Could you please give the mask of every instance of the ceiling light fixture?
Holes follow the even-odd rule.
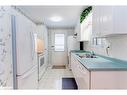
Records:
[[[62,17],[58,16],[54,16],[50,18],[51,21],[56,22],[62,21]]]

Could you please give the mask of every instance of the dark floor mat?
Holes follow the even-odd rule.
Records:
[[[66,69],[66,66],[64,65],[54,65],[53,64],[52,69]]]
[[[76,82],[74,78],[62,78],[62,87],[63,91],[65,89],[71,89],[69,90],[73,89],[71,90],[75,89],[78,89]]]

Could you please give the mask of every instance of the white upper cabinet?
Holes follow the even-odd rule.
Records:
[[[77,34],[77,41],[83,41],[82,30],[81,32],[82,29],[81,28],[80,19],[77,23],[77,24],[75,28],[75,34]]]
[[[80,39],[81,35],[81,31],[80,33],[81,28],[80,30],[81,25],[80,24],[80,20],[78,20],[78,21],[75,28],[74,34],[77,34],[77,40],[80,41],[81,37]]]
[[[82,22],[81,24],[80,21],[78,23],[75,29],[75,33],[77,33],[77,37],[78,41],[89,41],[90,40],[90,36],[92,31],[92,11]]]
[[[115,6],[117,7],[113,7],[113,20],[114,24],[113,22],[114,26],[114,28],[113,26],[114,30],[113,32],[119,34],[127,34],[127,6]]]
[[[84,41],[89,41],[90,40],[90,36],[92,31],[92,11],[86,18],[86,20],[85,18],[81,24],[81,40]]]
[[[103,36],[108,35],[112,33],[113,33],[113,7],[109,6],[104,6],[99,9],[100,10],[100,14],[99,18],[100,20],[99,19],[100,29],[100,36]]]
[[[100,36],[100,22],[99,24],[100,20],[100,7],[93,7],[93,11],[92,22],[92,35],[95,36]]]
[[[97,37],[101,37],[110,35],[119,34],[126,34],[127,32],[127,26],[126,28],[127,22],[127,12],[126,14],[127,7],[125,6],[98,6],[96,7],[97,6],[93,7],[93,11],[92,24],[92,35]]]

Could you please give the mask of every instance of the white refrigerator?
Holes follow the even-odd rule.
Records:
[[[11,15],[11,19],[12,35],[12,51],[13,67],[13,88],[16,89],[36,89],[38,84],[37,77],[38,79],[37,64],[37,55],[35,51],[36,47],[36,41],[35,43],[36,37],[37,36],[35,33],[35,26],[33,22],[32,22],[27,18],[21,14],[16,12],[16,15]]]
[[[71,50],[80,50],[80,44],[77,40],[76,37],[72,36],[68,36],[67,40],[68,52],[68,66],[71,70],[71,63],[70,65],[71,61],[70,63],[71,59]]]

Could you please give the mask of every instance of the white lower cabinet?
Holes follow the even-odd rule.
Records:
[[[127,89],[127,71],[94,71],[92,72],[91,73],[91,89]]]
[[[86,67],[82,65],[75,56],[71,55],[71,68],[77,84],[78,85],[78,89],[127,89],[127,71],[123,71],[117,70],[119,71],[112,71],[114,70],[110,71],[90,71],[85,68]]]
[[[76,82],[78,86],[78,89],[89,89],[89,71],[84,67],[82,65],[72,54],[71,59],[71,68],[75,78]]]
[[[77,65],[78,79],[78,89],[89,89],[90,85],[89,87],[89,71],[79,63]]]

